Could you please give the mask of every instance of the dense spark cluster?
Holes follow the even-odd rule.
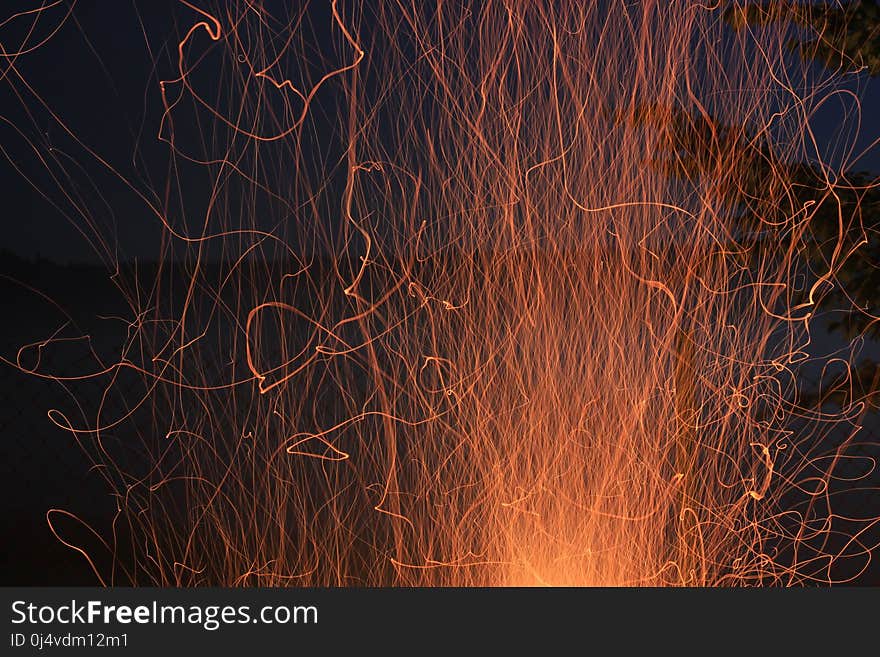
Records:
[[[850,384],[856,356],[821,350],[822,301],[866,242],[860,209],[840,199],[860,189],[827,157],[811,131],[810,115],[838,91],[837,79],[787,50],[787,30],[772,24],[732,29],[721,7],[689,1],[334,3],[271,12],[252,2],[181,6],[175,74],[162,81],[159,139],[168,147],[167,178],[154,188],[118,174],[165,234],[155,268],[116,280],[131,309],[119,358],[72,376],[12,363],[69,387],[100,385],[102,403],[74,414],[54,408],[48,416],[83,448],[117,499],[113,526],[69,539],[77,510],[49,512],[56,536],[88,559],[101,583],[166,585],[794,585],[848,581],[866,569],[876,545],[877,509],[842,517],[840,497],[871,487],[875,457],[860,432],[871,401]],[[3,54],[8,82],[39,86],[14,74],[28,44]],[[183,201],[204,177],[210,181],[200,214]],[[91,158],[116,171],[70,129],[69,134]],[[54,154],[52,167],[74,166]]]

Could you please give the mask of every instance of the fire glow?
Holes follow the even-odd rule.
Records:
[[[164,235],[154,272],[116,280],[131,309],[119,358],[70,377],[25,364],[24,356],[64,338],[54,335],[24,348],[12,365],[68,386],[100,385],[108,397],[125,394],[124,414],[102,404],[77,416],[52,408],[48,417],[86,452],[117,503],[112,527],[84,529],[75,509],[48,512],[55,537],[87,559],[101,583],[159,585],[713,586],[833,584],[858,578],[876,550],[877,508],[857,517],[837,511],[843,496],[875,488],[875,444],[860,431],[872,405],[870,394],[852,385],[855,356],[816,348],[822,304],[867,243],[860,206],[841,199],[872,190],[829,161],[811,129],[810,116],[839,91],[835,77],[790,53],[779,25],[734,28],[724,8],[690,1],[352,3],[295,6],[282,16],[251,2],[181,5],[174,74],[162,80],[158,141],[167,146],[167,178],[150,188],[106,162],[57,116],[60,128],[134,195]],[[200,212],[184,203],[197,176],[211,180]],[[3,54],[10,80],[30,46]],[[15,20],[48,21],[59,8],[49,4]],[[111,269],[120,270],[96,223],[90,225]],[[315,22],[334,45],[317,47]],[[55,152],[52,166],[73,167]]]

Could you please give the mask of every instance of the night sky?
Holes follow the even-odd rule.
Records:
[[[72,223],[82,223],[63,216],[71,210],[40,160],[52,148],[62,151],[61,158],[104,186],[105,206],[87,183],[82,186],[87,206],[97,209],[99,219],[114,232],[127,257],[155,257],[159,232],[156,225],[121,185],[113,183],[49,113],[50,109],[86,144],[124,175],[137,179],[162,164],[164,146],[156,140],[161,109],[158,78],[173,76],[168,50],[175,30],[176,3],[159,1],[134,5],[129,2],[76,2],[70,17],[43,46],[15,60],[24,82],[7,69],[11,83],[2,85],[3,127],[1,141],[4,156],[0,165],[5,211],[2,247],[29,258],[40,256],[59,262],[98,261],[94,249]],[[21,28],[0,36],[7,51],[20,41],[21,31],[32,22],[20,19],[1,29]],[[36,29],[50,33],[64,16],[60,8],[46,11]],[[27,84],[40,95],[46,107],[29,92]],[[18,134],[12,125],[28,130],[24,135]]]
[[[126,185],[85,151],[87,146],[147,196],[162,192],[168,173],[169,146],[158,139],[162,109],[158,80],[176,77],[176,48],[180,35],[199,18],[193,11],[173,0],[152,0],[148,2],[85,0],[72,5],[66,2],[45,11],[36,24],[24,16],[0,26],[0,42],[6,52],[14,51],[32,29],[28,43],[42,42],[33,35],[51,36],[39,47],[15,59],[16,72],[4,65],[5,84],[0,85],[0,105],[3,119],[0,123],[0,183],[5,204],[1,248],[26,258],[42,257],[59,263],[108,261],[95,252],[115,250],[113,260],[156,260],[161,232],[158,220]],[[861,96],[861,126],[853,97],[843,93],[830,98],[810,120],[829,161],[838,162],[864,152],[853,169],[880,171],[880,149],[870,147],[880,136],[880,85],[863,74],[849,74],[840,86]],[[83,222],[60,191],[59,185],[82,193],[80,207],[86,207],[100,234],[108,240],[106,247],[95,246],[93,234],[80,232]],[[55,181],[40,158],[51,161],[53,152],[78,179]],[[203,190],[195,186],[185,203],[192,203],[190,216],[200,216]],[[325,7],[316,5],[310,18],[318,25],[329,19]],[[76,143],[51,113],[63,122],[82,143]],[[15,13],[12,5],[6,5],[5,14]],[[30,7],[29,3],[16,2],[14,6]],[[59,166],[50,166],[58,176]]]

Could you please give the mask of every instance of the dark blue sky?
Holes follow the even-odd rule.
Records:
[[[162,108],[158,81],[175,77],[175,49],[179,32],[199,18],[175,0],[77,2],[70,16],[44,45],[14,60],[24,82],[4,65],[4,79],[0,85],[0,179],[4,209],[1,248],[29,258],[39,255],[57,261],[99,261],[95,251],[117,250],[119,259],[154,260],[159,250],[160,225],[134,193],[101,166],[57,124],[41,101],[29,93],[25,80],[89,148],[93,149],[144,193],[162,193],[167,175],[168,147],[157,139]],[[842,95],[826,103],[813,118],[811,126],[824,145],[850,143],[855,133],[854,102]],[[861,127],[856,139],[856,153],[880,138],[880,82],[859,74],[843,85],[861,95]],[[14,49],[33,22],[18,18],[0,28],[0,42],[7,51]],[[68,8],[60,6],[44,12],[33,33],[46,35],[59,25]],[[189,214],[198,218],[207,189],[194,188],[185,203],[192,203]],[[880,172],[880,148],[874,148],[855,168]],[[80,197],[65,198],[63,189],[75,191]],[[94,234],[105,236],[106,246],[95,242]],[[94,221],[93,232],[77,230]],[[42,163],[48,161],[56,180]],[[77,207],[88,209],[81,217]],[[833,161],[843,156],[839,148]]]

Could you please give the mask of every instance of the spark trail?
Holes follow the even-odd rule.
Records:
[[[800,585],[850,582],[868,568],[879,538],[876,502],[856,518],[846,496],[876,494],[876,444],[860,432],[876,401],[853,385],[856,355],[821,352],[822,302],[869,244],[862,209],[840,198],[873,190],[834,165],[811,130],[810,117],[841,85],[786,49],[787,31],[773,24],[734,30],[723,20],[724,7],[684,1],[357,3],[332,1],[270,11],[257,3],[181,4],[177,16],[180,35],[162,82],[158,141],[167,146],[168,168],[155,187],[126,175],[78,136],[18,68],[66,9],[52,4],[8,20],[34,22],[23,43],[3,46],[4,82],[22,91],[24,102],[52,116],[79,151],[137,197],[164,236],[156,269],[117,281],[131,311],[120,357],[71,377],[31,367],[32,375],[100,386],[103,400],[76,417],[55,408],[48,416],[84,449],[117,499],[113,525],[74,545],[103,583],[165,585]],[[117,270],[111,244],[85,207],[72,215]],[[73,509],[47,516],[60,541],[69,543],[58,523],[77,518]],[[45,156],[48,171],[70,171],[75,165],[56,154]],[[180,200],[202,195],[201,212]],[[125,412],[105,401],[123,394]]]

